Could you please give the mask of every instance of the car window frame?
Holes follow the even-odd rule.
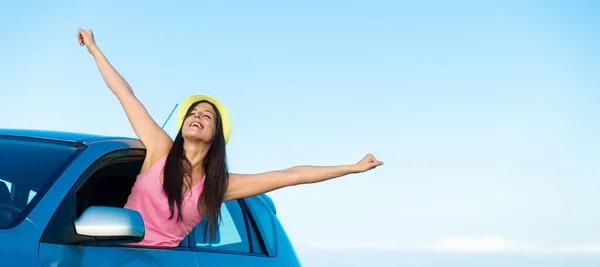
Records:
[[[196,225],[189,234],[189,246],[192,251],[202,253],[208,253],[227,254],[258,257],[268,257],[269,255],[266,251],[266,247],[262,239],[261,233],[259,232],[255,223],[252,217],[248,210],[244,199],[238,199],[229,201],[236,201],[241,210],[243,218],[243,224],[246,229],[246,237],[250,248],[250,252],[220,249],[217,247],[198,247],[196,241],[196,232],[204,230],[200,228],[201,224]],[[255,249],[255,244],[259,244],[260,249]]]
[[[253,246],[252,253],[260,254],[266,256],[271,256],[268,251],[266,243],[257,223],[255,220],[252,210],[248,205],[248,198],[244,198],[239,200],[245,211],[244,215],[245,215],[246,224],[252,227],[252,231],[248,231],[249,238],[253,239],[251,245]],[[260,253],[255,251],[254,247],[255,243],[260,247]]]
[[[257,235],[260,236],[263,248],[266,252],[269,257],[277,257],[278,251],[278,235],[276,219],[274,214],[269,214],[268,223],[272,224],[271,225],[272,231],[271,235],[273,235],[272,246],[268,245],[266,240],[265,240],[268,236],[265,227],[261,226],[262,221],[253,217],[253,223],[255,224],[257,231]],[[247,209],[255,216],[257,215],[254,213],[257,208],[262,208],[273,213],[269,204],[265,201],[261,195],[245,198],[245,204],[247,205]],[[257,207],[257,205],[263,206],[261,207]]]

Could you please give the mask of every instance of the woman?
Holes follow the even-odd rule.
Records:
[[[250,175],[229,173],[227,168],[225,146],[229,140],[231,125],[228,112],[222,103],[211,97],[204,95],[194,95],[183,101],[177,115],[177,126],[179,130],[174,140],[155,123],[142,104],[136,97],[129,85],[111,65],[95,43],[92,31],[78,28],[78,41],[81,46],[85,45],[93,57],[102,76],[107,85],[119,100],[136,134],[146,148],[147,152],[141,169],[125,207],[139,212],[144,220],[146,230],[145,239],[136,245],[159,247],[176,247],[185,236],[206,216],[207,221],[204,233],[210,233],[211,239],[214,239],[220,217],[220,205],[226,201],[253,196],[288,186],[319,182],[353,173],[364,172],[383,164],[369,154],[357,163],[352,165],[323,167],[311,166],[298,166],[283,170]]]

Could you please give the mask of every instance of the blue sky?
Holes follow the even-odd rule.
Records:
[[[318,184],[287,188],[270,194],[277,203],[279,214],[302,257],[319,262],[315,255],[329,250],[348,251],[343,257],[358,257],[357,251],[424,251],[442,257],[440,250],[469,259],[484,250],[501,253],[549,254],[562,252],[577,260],[585,253],[600,253],[600,217],[595,211],[600,198],[600,104],[600,22],[597,16],[600,6],[596,1],[460,1],[443,2],[373,1],[227,2],[212,3],[185,1],[151,4],[146,1],[63,2],[55,4],[0,3],[0,80],[2,84],[0,128],[35,128],[134,136],[118,102],[106,87],[87,51],[77,45],[76,27],[91,28],[101,49],[130,83],[153,117],[162,124],[175,104],[191,94],[205,92],[225,102],[233,118],[233,133],[228,147],[230,171],[242,173],[260,172],[302,164],[323,165],[354,163],[370,152],[386,164],[370,172]],[[172,135],[175,127],[173,119],[166,125]]]

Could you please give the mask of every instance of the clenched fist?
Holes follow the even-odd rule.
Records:
[[[372,169],[378,166],[383,165],[383,161],[379,161],[371,154],[367,154],[366,156],[357,163],[355,165],[356,170],[359,172],[364,172]]]
[[[86,46],[89,52],[91,52],[91,48],[92,49],[96,47],[96,45],[93,34],[91,30],[84,30],[80,28],[78,28],[77,38],[80,45],[81,46]]]

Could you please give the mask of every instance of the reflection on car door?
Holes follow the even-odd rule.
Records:
[[[197,266],[194,252],[188,251],[182,248],[170,249],[151,249],[141,248],[119,247],[83,246],[65,245],[42,243],[40,246],[40,257],[43,266],[78,266],[87,267],[100,266],[104,267],[108,266],[113,267],[121,266],[126,267],[149,266]]]

